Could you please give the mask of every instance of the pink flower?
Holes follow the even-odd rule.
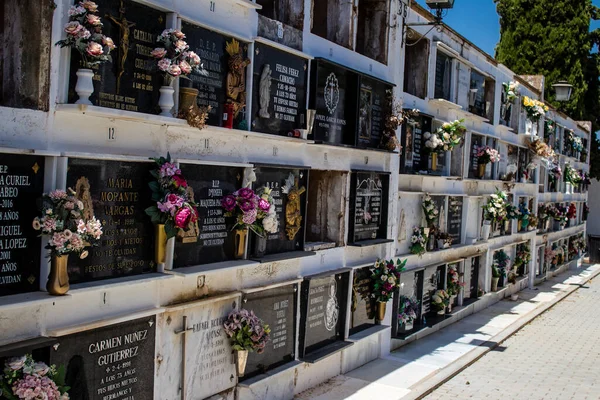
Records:
[[[188,49],[189,47],[185,41],[181,40],[177,40],[174,44],[176,50],[180,52],[182,52]]]
[[[160,167],[159,172],[160,177],[171,177],[175,175],[179,175],[181,174],[181,170],[177,168],[177,166],[173,163],[166,162]]]
[[[184,188],[188,186],[187,182],[184,178],[179,175],[175,175],[174,177],[173,175],[174,186],[178,188],[180,187],[184,187]]]
[[[190,221],[191,215],[192,214],[189,208],[187,207],[183,207],[185,208],[182,208],[176,213],[175,218],[175,225],[178,227],[183,229],[187,227]]]
[[[175,194],[170,194],[166,196],[166,201],[172,204],[177,207],[181,207],[182,206],[184,202],[183,198]]]
[[[258,202],[258,206],[260,209],[264,211],[268,211],[270,207],[270,203],[266,200],[261,198]]]
[[[160,71],[166,72],[169,68],[171,65],[171,60],[167,58],[164,58],[159,61],[158,62],[158,67]]]
[[[193,51],[189,51],[184,54],[188,59],[188,62],[193,66],[195,66],[200,65],[201,61],[200,57],[194,52]]]
[[[228,196],[223,197],[221,201],[221,204],[224,209],[229,212],[234,210],[236,204],[236,200],[235,196],[231,195],[226,195]]]
[[[52,200],[65,199],[67,196],[66,192],[63,190],[55,190],[51,192],[50,191],[49,196]]]
[[[87,11],[92,12],[97,12],[98,7],[96,3],[91,1],[85,0],[80,3],[82,7],[84,7]]]
[[[64,25],[64,30],[68,35],[77,36],[82,29],[84,29],[84,28],[79,22],[75,21],[72,21]]]
[[[179,66],[177,65],[171,64],[173,65],[170,65],[167,71],[168,73],[169,74],[175,77],[180,75],[181,74],[181,70]]]
[[[91,35],[90,31],[86,29],[82,29],[77,36],[79,38],[87,39],[91,37]]]
[[[103,37],[103,44],[109,48],[111,50],[115,49],[116,47],[113,41],[110,37],[104,36]]]
[[[242,198],[250,200],[251,199],[254,197],[254,193],[252,189],[248,188],[242,188],[237,191],[237,195]]]
[[[171,33],[176,37],[179,39],[185,39],[186,37],[186,36],[182,31],[178,30],[173,30]]]
[[[157,207],[161,212],[165,213],[169,213],[174,209],[174,205],[172,203],[168,202],[163,202],[165,203],[159,202],[157,202]]]
[[[254,209],[246,213],[242,216],[242,221],[246,224],[253,224],[256,220],[257,216],[257,212],[256,209]]]
[[[103,50],[102,46],[98,43],[94,42],[89,42],[86,51],[90,56],[97,57],[103,54]]]
[[[91,14],[88,14],[86,18],[88,23],[89,24],[93,26],[101,26],[103,25],[99,16]]]
[[[69,10],[68,11],[68,16],[77,16],[85,13],[86,11],[87,10],[83,7],[79,5],[77,6],[71,6]]]
[[[156,48],[150,53],[152,57],[159,59],[163,58],[167,53],[166,49],[162,48]]]
[[[191,73],[192,69],[191,65],[187,62],[185,61],[181,61],[179,64],[179,66],[181,70],[182,73],[187,75],[187,74]]]

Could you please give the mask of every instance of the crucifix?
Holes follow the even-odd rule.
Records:
[[[187,333],[193,331],[193,328],[189,328],[187,322],[188,316],[183,316],[183,326],[181,330],[174,331],[176,335],[182,335],[182,355],[181,388],[180,386],[182,396],[181,397],[182,400],[186,400],[186,389],[187,391],[186,384],[186,345]]]
[[[120,94],[120,88],[121,78],[124,73],[126,60],[128,56],[129,44],[130,28],[136,24],[127,20],[125,16],[125,8],[122,0],[120,2],[119,15],[118,19],[108,13],[105,17],[119,27],[120,36],[119,43],[119,58],[117,66],[117,83],[116,90],[117,94]]]

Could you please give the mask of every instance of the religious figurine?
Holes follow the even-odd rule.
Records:
[[[199,226],[197,221],[193,222],[190,222],[188,226],[187,225],[187,230],[178,230],[177,236],[178,240],[184,243],[192,243],[197,242],[200,233]],[[186,193],[190,202],[193,203],[194,201],[194,191],[189,185],[186,190]]]
[[[75,187],[75,197],[83,203],[83,216],[86,221],[90,220],[94,217],[94,213],[93,202],[90,192],[90,184],[88,178],[84,177],[80,177],[77,181]]]
[[[285,212],[286,228],[286,232],[289,240],[293,240],[294,238],[301,228],[302,219],[301,210],[301,204],[300,197],[306,191],[305,187],[299,188],[297,181],[291,172],[289,176],[286,180],[286,184],[282,187],[282,192],[288,195]]]
[[[262,118],[271,118],[268,110],[270,102],[271,92],[270,93],[271,85],[271,69],[269,64],[265,64],[261,75],[259,87],[259,95],[260,109],[258,114]]]
[[[118,19],[111,15],[108,14],[104,16],[119,27],[120,34],[119,41],[119,54],[117,68],[117,73],[116,82],[117,80],[116,91],[119,95],[122,75],[124,74],[125,68],[125,63],[128,57],[129,45],[130,28],[136,24],[127,20],[125,16],[125,8],[122,0],[120,2],[119,15]]]
[[[245,80],[246,73],[245,68],[250,64],[250,60],[244,57],[239,43],[236,39],[232,39],[232,41],[226,44],[226,51],[229,55],[227,79],[226,84],[226,91],[227,103],[232,104],[233,106],[233,118],[237,117],[239,111],[243,109],[246,103]]]
[[[244,170],[242,185],[242,187],[247,188],[251,187],[252,183],[256,181],[257,179],[255,172],[255,168],[250,167],[246,167]]]

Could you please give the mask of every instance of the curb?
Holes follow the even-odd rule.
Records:
[[[496,348],[540,315],[545,312],[564,299],[580,289],[580,286],[592,280],[600,274],[600,269],[593,272],[577,284],[563,291],[553,300],[531,311],[479,346],[452,363],[438,371],[434,375],[412,388],[410,393],[402,397],[401,400],[419,400],[425,397],[477,361],[489,352]]]

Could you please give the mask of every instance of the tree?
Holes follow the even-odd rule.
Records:
[[[600,127],[600,59],[597,54],[591,52],[594,46],[600,44],[600,29],[590,32],[590,21],[600,19],[600,8],[593,6],[591,0],[555,0],[550,2],[545,0],[494,0],[500,19],[500,29],[501,37],[496,49],[496,58],[501,62],[518,74],[545,75],[545,100],[574,119],[592,121],[592,132],[596,132]],[[560,80],[566,80],[574,86],[571,100],[567,103],[556,102],[552,85]],[[592,133],[592,152],[589,159],[600,161],[600,144]],[[592,176],[600,179],[600,164],[596,169],[591,167]]]

